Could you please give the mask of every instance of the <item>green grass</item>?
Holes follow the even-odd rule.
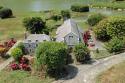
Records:
[[[111,54],[106,50],[99,50],[99,53],[95,52],[97,51],[95,50],[91,52],[93,53],[93,54],[92,58],[96,59],[100,59],[108,57],[112,55],[113,54]]]
[[[0,72],[0,83],[51,83],[52,81],[53,80],[49,78],[41,79],[40,77],[31,75],[29,72],[23,71],[6,71],[4,70]]]
[[[98,2],[91,5],[94,7],[105,7],[113,9],[125,9],[125,1],[123,2],[113,2],[115,3],[111,2],[107,3],[108,2]]]
[[[106,71],[101,73],[101,74],[97,76],[96,81],[96,83],[125,83],[125,61],[112,67]]]
[[[24,34],[26,31],[25,32],[25,27],[24,27],[22,22],[25,17],[41,17],[44,21],[46,17],[47,18],[50,17],[51,14],[55,13],[59,14],[59,11],[55,11],[55,9],[53,13],[53,11],[51,12],[46,13],[44,12],[24,12],[18,13],[20,12],[14,12],[14,14],[15,18],[1,19],[0,20],[0,41],[4,41],[9,40],[7,39],[14,37],[12,38],[18,39],[22,39],[24,38]],[[46,24],[49,26],[51,26],[50,28],[56,25],[60,25],[64,22],[62,20],[57,22],[52,20],[48,20]],[[71,14],[73,19],[78,18],[76,17],[80,16],[78,17],[86,15],[86,13],[78,13],[72,12]],[[78,24],[84,29],[85,28],[87,29],[88,25],[83,22],[79,22]],[[57,27],[51,31],[50,34],[51,36],[55,36],[55,32]],[[84,26],[85,26],[87,27],[83,27]]]

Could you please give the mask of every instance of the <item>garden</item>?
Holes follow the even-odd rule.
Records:
[[[26,32],[33,34],[38,33],[36,34],[40,34],[44,33],[51,36],[51,38],[54,38],[56,29],[63,23],[63,21],[69,18],[75,19],[78,24],[85,32],[91,29],[93,31],[92,35],[100,42],[104,44],[103,48],[106,50],[95,49],[94,51],[89,49],[87,44],[85,44],[81,43],[77,45],[72,49],[68,49],[68,48],[64,43],[50,42],[44,42],[39,44],[35,51],[35,52],[34,56],[26,56],[25,50],[23,45],[20,43],[17,47],[12,50],[12,54],[11,55],[14,59],[14,61],[8,65],[5,69],[0,72],[0,83],[9,83],[7,82],[14,83],[18,83],[22,82],[27,83],[27,79],[30,83],[35,83],[33,82],[40,83],[49,83],[60,78],[67,76],[68,74],[66,67],[69,63],[68,57],[70,56],[70,52],[72,52],[75,57],[76,61],[80,63],[80,64],[84,64],[94,58],[95,59],[99,59],[107,57],[124,52],[125,50],[125,16],[108,16],[104,14],[98,13],[92,13],[90,8],[89,5],[73,4],[72,6],[71,4],[71,9],[65,10],[52,10],[36,12],[25,12],[21,13],[10,10],[12,9],[0,7],[0,18],[1,16],[0,23],[0,39],[3,42],[8,39],[12,37],[18,39],[24,39],[23,36],[24,38]],[[113,6],[113,10],[115,5],[119,4],[117,8],[116,9],[120,8],[124,10],[124,7],[121,7],[122,2],[110,2],[116,4],[114,5]],[[98,5],[98,6],[102,3],[98,3],[94,6]],[[5,51],[4,47],[0,51]],[[91,56],[91,51],[93,54],[93,56]],[[83,17],[88,17],[84,19]],[[6,75],[8,77],[3,77]],[[106,7],[110,8],[109,6]]]

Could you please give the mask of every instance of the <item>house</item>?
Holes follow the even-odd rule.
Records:
[[[38,45],[38,43],[46,41],[50,41],[51,40],[49,36],[45,34],[32,34],[28,36],[23,42],[25,48],[27,52],[27,53],[31,54],[35,52],[35,50]]]
[[[60,27],[59,26],[56,32],[56,41],[58,42],[62,42],[66,43],[69,47],[71,47],[81,42],[85,42],[83,40],[83,35],[82,37],[83,32],[78,26],[76,22],[72,19],[70,19],[66,20]]]

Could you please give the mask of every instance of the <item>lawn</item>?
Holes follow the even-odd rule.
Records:
[[[92,7],[105,7],[113,9],[125,9],[125,1],[121,2],[113,2],[115,3],[111,2],[107,3],[108,2],[99,2],[92,4]]]
[[[125,61],[112,67],[98,76],[96,82],[97,83],[125,83]]]
[[[42,12],[24,12],[18,13],[20,12],[14,12],[14,14],[15,18],[10,18],[1,20],[0,18],[0,39],[1,43],[3,41],[9,40],[7,39],[14,37],[12,38],[18,39],[22,39],[24,38],[24,34],[26,31],[25,32],[25,27],[24,27],[22,22],[25,17],[42,17],[42,18],[44,21],[46,17],[47,19],[50,15],[50,14],[54,13],[58,13],[61,11],[56,11],[48,13]],[[62,24],[62,20],[57,22],[52,20],[48,20],[47,22],[47,26],[48,25],[52,27],[56,25]],[[81,13],[78,14],[74,13],[72,15],[73,19],[74,18],[78,16],[79,14],[79,16],[83,16],[87,14]],[[79,22],[77,23],[81,26],[80,27],[85,28],[87,28],[83,26],[85,25],[86,26],[88,25],[83,22]],[[56,27],[55,30],[54,28],[50,34],[51,36],[55,36],[55,35]]]
[[[100,59],[108,57],[112,55],[111,53],[110,53],[106,50],[99,50],[99,52],[98,52],[95,50],[92,51],[93,55],[92,58],[96,59]]]
[[[16,71],[8,71],[4,70],[0,72],[0,83],[50,83],[54,80],[49,78],[41,79],[40,78],[40,77],[32,75],[28,72],[24,71],[18,71],[20,70]]]

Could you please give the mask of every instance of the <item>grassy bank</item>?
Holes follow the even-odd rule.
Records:
[[[121,2],[108,2],[110,3],[104,2],[99,2],[92,4],[92,7],[96,7],[103,8],[104,7],[116,10],[119,9],[125,9],[125,1]]]
[[[125,62],[123,62],[119,64],[112,67],[98,76],[96,82],[97,83],[124,83],[125,81]]]
[[[2,70],[4,71],[0,72],[0,83],[51,83],[53,79],[47,78],[41,79],[40,77],[32,75],[28,72],[24,71],[10,71]]]

